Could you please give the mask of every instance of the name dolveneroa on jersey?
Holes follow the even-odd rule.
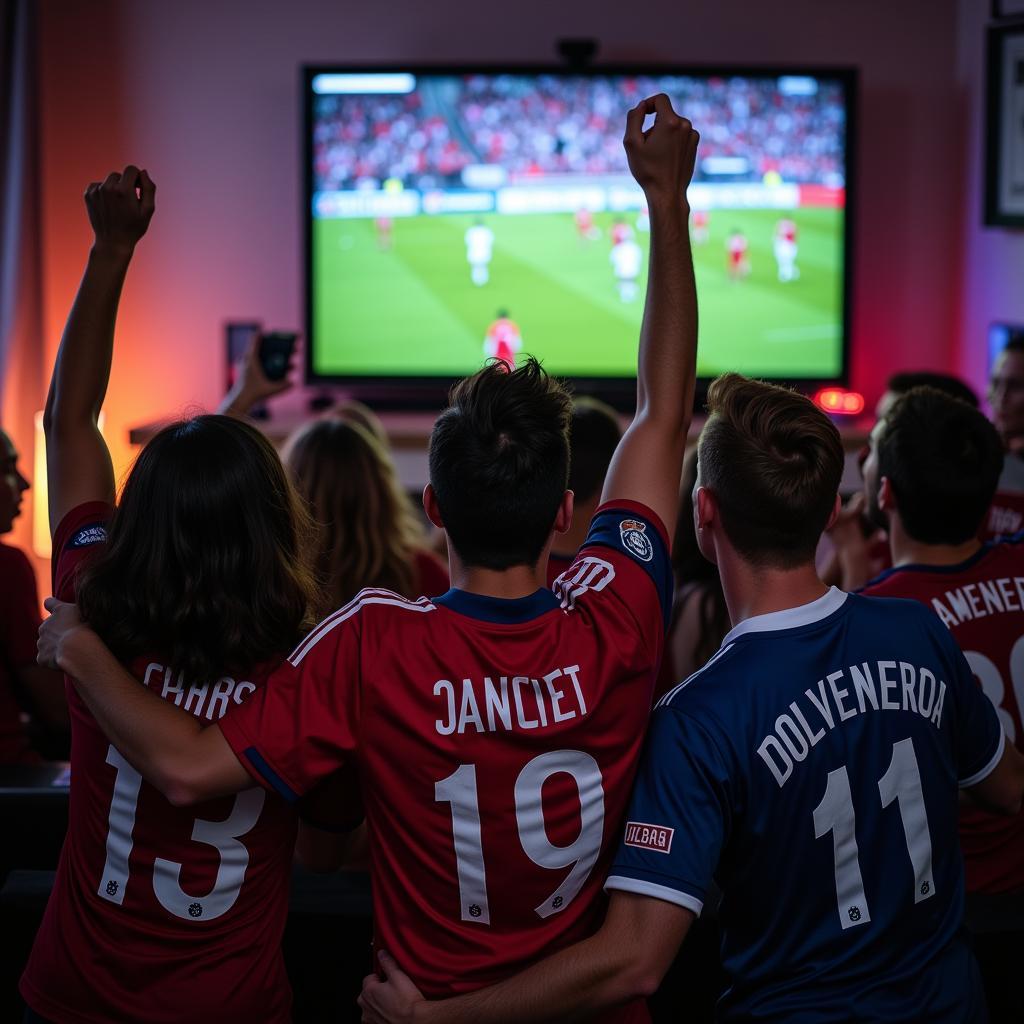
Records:
[[[573,665],[554,669],[538,677],[497,675],[479,680],[464,678],[457,683],[442,678],[434,684],[433,693],[440,701],[440,716],[435,721],[436,731],[441,735],[462,734],[471,729],[479,733],[509,731],[514,728],[532,730],[586,716],[587,708],[579,679],[580,665]]]
[[[945,682],[937,679],[929,669],[915,666],[906,662],[878,661],[873,664],[866,662],[830,673],[804,692],[803,697],[791,702],[775,721],[775,729],[762,740],[757,751],[781,788],[792,775],[795,763],[804,761],[811,749],[830,731],[849,719],[871,711],[909,711],[919,714],[940,729],[946,689]]]

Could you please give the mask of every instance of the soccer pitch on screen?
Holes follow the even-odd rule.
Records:
[[[634,376],[647,277],[649,232],[641,212],[593,214],[588,226],[572,213],[474,216],[457,214],[380,218],[314,218],[312,226],[315,346],[313,371],[321,375],[430,377],[463,375],[481,366],[489,329],[502,312],[514,323],[522,344],[517,360],[529,353],[540,358],[551,373],[572,377],[618,378]],[[842,371],[843,208],[826,206],[791,209],[713,209],[691,233],[700,307],[699,374],[708,377],[734,368],[753,375],[782,378],[831,378]],[[793,279],[781,280],[775,238],[781,219],[795,223],[799,241]],[[639,246],[640,268],[633,287],[617,277],[611,249],[620,232]],[[468,259],[467,230],[482,223],[494,237],[484,281]],[[732,264],[728,243],[738,235],[747,244],[741,267]]]

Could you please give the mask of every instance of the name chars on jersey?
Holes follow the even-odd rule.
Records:
[[[762,741],[756,750],[781,788],[792,775],[794,764],[805,760],[811,750],[825,735],[843,722],[867,711],[910,711],[928,719],[936,728],[940,728],[946,690],[945,682],[937,679],[931,670],[904,662],[877,661],[877,685],[869,662],[838,670],[817,681],[816,687],[805,690],[806,704],[802,707],[803,700],[790,702],[788,710],[777,717],[774,729]]]
[[[1024,577],[1005,577],[987,581],[974,582],[945,592],[945,601],[932,597],[932,606],[945,625],[951,629],[961,623],[995,614],[1021,611],[1024,606]]]
[[[554,669],[538,677],[525,675],[484,677],[481,682],[464,677],[458,685],[447,679],[440,679],[435,683],[433,693],[443,701],[441,717],[435,720],[435,728],[440,735],[463,734],[470,728],[479,733],[508,731],[516,727],[526,730],[533,730],[587,715],[587,707],[578,676],[580,665]]]
[[[187,684],[183,672],[175,672],[172,668],[153,662],[146,667],[143,684],[155,690],[159,685],[161,697],[166,700],[172,697],[175,705],[180,706],[184,703],[184,709],[199,717],[204,717],[210,721],[218,720],[228,711],[229,702],[239,706],[256,688],[253,682],[225,676],[213,682]]]

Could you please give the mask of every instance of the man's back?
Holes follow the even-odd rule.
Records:
[[[619,501],[599,512],[579,558],[553,588],[513,601],[453,590],[439,598],[409,603],[387,592],[366,591],[311,633],[291,656],[292,672],[276,677],[257,715],[222,727],[231,745],[262,777],[301,792],[332,769],[339,751],[358,764],[372,843],[377,939],[381,948],[405,952],[416,965],[416,982],[430,995],[454,995],[508,976],[551,950],[583,938],[599,926],[604,905],[601,889],[620,829],[648,717],[670,591],[671,572],[664,530],[642,507]],[[287,704],[292,722],[283,734],[276,724]],[[634,1019],[635,1005],[615,1019]],[[359,664],[359,681],[344,676]]]
[[[971,956],[957,938],[963,906],[963,873],[956,840],[957,786],[979,781],[997,762],[1004,743],[991,707],[978,691],[955,645],[933,615],[908,602],[869,600],[832,590],[811,605],[746,620],[726,637],[720,652],[705,668],[664,698],[652,721],[650,742],[622,848],[607,887],[658,896],[699,911],[713,872],[722,889],[723,960],[732,982],[720,1006],[723,1019],[964,1021],[974,1019],[967,1005],[976,992]]]
[[[910,565],[890,570],[866,586],[864,594],[916,599],[934,611],[956,639],[986,696],[992,701],[1008,740],[1024,751],[1024,723],[1021,704],[1024,699],[1024,533],[1010,540],[988,544],[964,564],[948,566]],[[998,893],[1024,889],[1024,812],[1010,817],[992,814],[967,804],[961,810],[961,845],[964,856],[968,891]]]

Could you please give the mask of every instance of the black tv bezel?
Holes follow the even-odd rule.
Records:
[[[620,75],[775,78],[787,76],[804,76],[839,80],[844,88],[846,103],[844,150],[846,163],[844,212],[842,345],[840,373],[834,377],[762,377],[772,382],[786,384],[808,393],[828,385],[849,385],[852,314],[851,310],[857,181],[856,166],[857,152],[856,139],[859,75],[854,66],[774,65],[595,63],[579,68],[563,63],[453,63],[370,63],[308,64],[301,66],[303,179],[302,200],[305,380],[306,386],[338,388],[383,408],[432,408],[440,405],[457,377],[449,375],[402,375],[318,374],[314,369],[312,246],[313,145],[313,77],[322,74],[408,73],[415,75],[533,75],[552,74],[581,77]],[[597,396],[626,411],[635,404],[636,376],[623,377],[566,377],[576,392]],[[712,377],[698,377],[696,401],[702,403]]]

